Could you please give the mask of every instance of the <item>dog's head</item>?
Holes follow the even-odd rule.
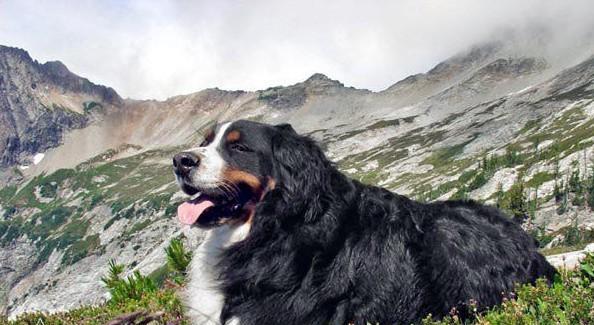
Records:
[[[244,222],[253,217],[258,206],[265,198],[267,193],[275,189],[284,193],[283,197],[292,201],[287,204],[294,206],[302,205],[307,197],[318,193],[326,182],[324,169],[332,167],[314,141],[306,137],[298,135],[289,124],[274,126],[250,121],[240,120],[235,122],[220,124],[208,133],[200,146],[189,149],[176,155],[173,159],[174,170],[178,184],[185,193],[194,197],[178,207],[178,217],[182,223],[204,227],[211,227],[235,222],[239,223]]]

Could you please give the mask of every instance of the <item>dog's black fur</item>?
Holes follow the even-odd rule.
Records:
[[[337,170],[314,141],[298,134],[288,125],[272,126],[243,121],[236,125],[248,140],[252,131],[258,134],[259,145],[269,147],[258,151],[265,166],[270,166],[270,175],[276,182],[276,186],[267,192],[257,206],[249,235],[225,251],[219,267],[225,302],[221,317],[223,323],[236,316],[243,324],[408,324],[418,322],[428,314],[440,318],[456,308],[462,318],[467,315],[469,302],[476,301],[479,310],[495,305],[519,283],[531,283],[541,276],[551,280],[557,272],[537,250],[534,240],[499,210],[470,201],[451,201],[423,204],[378,187],[366,185],[350,179]]]

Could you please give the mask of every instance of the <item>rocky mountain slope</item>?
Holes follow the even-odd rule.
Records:
[[[63,136],[69,130],[82,128],[88,125],[94,112],[122,105],[122,100],[113,89],[97,85],[72,73],[59,61],[48,62],[40,64],[32,59],[26,51],[20,49],[0,46],[0,123],[2,127],[0,133],[0,166],[5,167],[13,165],[19,162],[27,164],[32,162],[26,157],[43,152],[49,148],[57,146],[62,142]]]
[[[427,72],[411,76],[379,92],[348,87],[319,73],[296,85],[251,92],[209,89],[160,101],[122,100],[114,91],[71,74],[59,63],[37,64],[23,50],[0,47],[0,113],[3,185],[0,195],[0,306],[11,315],[34,309],[55,310],[101,301],[106,295],[98,280],[112,258],[144,273],[159,272],[164,265],[163,248],[169,239],[191,230],[181,229],[174,218],[176,204],[182,200],[169,168],[172,154],[201,139],[201,130],[216,121],[246,118],[272,123],[289,122],[299,131],[316,138],[343,171],[365,182],[378,184],[422,200],[470,198],[501,206],[524,221],[526,227],[546,245],[581,245],[590,238],[594,215],[588,205],[594,138],[594,50],[564,60],[522,52],[504,43],[488,43],[447,59]],[[200,232],[188,237],[200,239]]]

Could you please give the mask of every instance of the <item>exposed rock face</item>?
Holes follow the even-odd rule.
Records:
[[[0,184],[19,184],[0,190],[0,304],[10,316],[33,309],[56,310],[102,301],[106,292],[98,281],[112,258],[148,275],[164,265],[163,248],[171,237],[183,232],[173,217],[176,205],[183,200],[171,175],[170,158],[174,153],[200,142],[203,129],[216,122],[245,118],[272,123],[292,123],[296,129],[317,139],[337,166],[352,177],[424,200],[467,197],[495,204],[499,192],[508,192],[519,178],[524,177],[526,197],[538,199],[537,211],[526,227],[555,233],[577,222],[582,227],[594,227],[594,218],[590,208],[570,204],[561,212],[553,196],[556,168],[563,179],[577,168],[584,175],[590,173],[586,165],[594,155],[594,59],[566,62],[512,51],[504,43],[488,43],[446,60],[427,72],[410,76],[379,93],[348,87],[319,73],[300,83],[253,92],[209,89],[160,101],[146,100],[122,100],[112,89],[99,86],[73,74],[60,62],[36,63],[22,50],[0,46]],[[496,157],[493,169],[485,170],[485,157]],[[30,168],[18,172],[8,166],[29,164]],[[31,164],[33,154],[45,152],[37,161],[38,165]],[[190,238],[201,238],[200,230]]]
[[[122,100],[113,89],[96,85],[85,79],[77,76],[70,72],[61,62],[57,61],[40,64],[32,60],[26,51],[20,49],[0,46],[0,126],[0,166],[6,167],[23,162],[28,156],[59,145],[65,131],[86,126],[89,121],[89,105],[96,107],[111,105],[122,105]]]
[[[322,96],[327,96],[354,89],[346,89],[343,84],[336,80],[333,80],[322,74],[316,73],[303,82],[286,87],[274,87],[258,92],[258,99],[270,106],[277,109],[296,109],[303,106],[308,97],[319,95]]]
[[[586,254],[590,254],[594,253],[594,244],[589,244],[582,250],[559,254],[550,256],[546,259],[554,266],[558,268],[573,269],[579,267],[580,263],[586,256]]]

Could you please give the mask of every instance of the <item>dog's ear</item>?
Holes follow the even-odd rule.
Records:
[[[282,131],[291,133],[296,134],[298,134],[297,133],[291,125],[292,124],[285,123],[281,124],[275,125],[276,128]]]
[[[290,131],[280,130],[273,135],[272,140],[272,150],[274,177],[277,183],[277,188],[282,191],[286,199],[291,202],[292,207],[297,210],[319,204],[319,198],[325,194],[328,190],[331,164],[326,158],[320,147],[311,139],[305,136],[298,135],[289,125]]]
[[[310,152],[311,148],[304,137],[298,135],[288,123],[275,126],[279,132],[276,132],[272,139],[272,154],[275,173],[275,178],[284,185],[287,189],[292,191],[292,187],[297,186],[302,186],[296,182],[305,177],[307,173],[311,171],[312,165],[316,163],[310,157]]]

